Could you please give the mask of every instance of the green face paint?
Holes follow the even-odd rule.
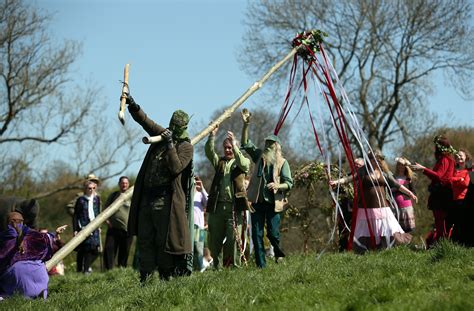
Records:
[[[187,138],[189,138],[189,136],[186,130],[187,130],[187,125],[189,121],[189,117],[187,113],[181,110],[176,110],[173,114],[170,120],[169,128],[173,133],[173,138],[176,140],[183,140]]]

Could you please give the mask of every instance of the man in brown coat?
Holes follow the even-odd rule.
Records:
[[[134,120],[141,125],[150,136],[162,135],[163,141],[150,145],[138,174],[132,198],[128,226],[128,232],[133,235],[137,235],[137,243],[139,258],[140,279],[142,283],[152,274],[154,270],[158,270],[161,278],[167,280],[171,277],[190,274],[188,263],[191,259],[191,270],[192,268],[192,246],[188,215],[191,217],[192,212],[187,214],[187,200],[189,193],[190,178],[192,174],[192,168],[193,148],[186,130],[189,118],[185,111],[178,110],[174,112],[170,121],[169,128],[165,128],[157,124],[148,117],[130,95],[127,99],[128,109]]]

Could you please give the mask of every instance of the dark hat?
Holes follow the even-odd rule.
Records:
[[[280,145],[281,145],[281,141],[278,136],[277,136],[273,134],[270,135],[265,138],[265,141],[271,141],[276,142]]]
[[[181,110],[176,110],[173,114],[170,120],[170,125],[176,125],[180,127],[186,127],[189,121],[189,117],[187,113]]]

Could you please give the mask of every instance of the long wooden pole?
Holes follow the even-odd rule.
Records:
[[[120,107],[118,115],[118,117],[123,126],[124,124],[125,126],[125,113],[126,99],[126,95],[129,91],[128,83],[129,77],[129,64],[126,64],[124,68],[124,80],[122,88],[122,93],[120,103]]]
[[[46,262],[46,267],[48,271],[57,264],[69,254],[91,234],[95,230],[118,210],[125,200],[131,198],[134,187],[131,187],[118,198],[107,208],[85,227],[65,245],[59,250],[55,254],[50,260]],[[263,84],[268,80],[270,76],[286,63],[297,52],[298,48],[294,48],[265,74],[260,80],[256,82],[230,106],[216,119],[206,128],[190,140],[193,145],[196,144],[205,137],[217,126],[230,117],[233,112],[240,106],[254,93],[261,88]]]

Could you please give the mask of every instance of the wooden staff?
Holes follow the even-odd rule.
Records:
[[[134,187],[132,186],[109,206],[84,228],[55,254],[46,264],[48,271],[76,248],[81,243],[95,230],[118,210],[125,200],[130,199],[132,195]],[[196,144],[205,137],[217,126],[230,117],[233,112],[241,105],[245,102],[245,100],[262,87],[263,83],[286,62],[297,52],[299,48],[294,48],[281,60],[266,73],[260,80],[256,82],[230,106],[225,110],[222,115],[210,123],[210,125],[190,140],[193,145]],[[125,79],[128,80],[128,63],[125,67]]]
[[[128,83],[129,73],[129,68],[130,64],[126,64],[124,70],[124,78],[120,103],[120,107],[118,117],[123,126],[124,124],[125,126],[125,117],[126,95],[129,91]]]

